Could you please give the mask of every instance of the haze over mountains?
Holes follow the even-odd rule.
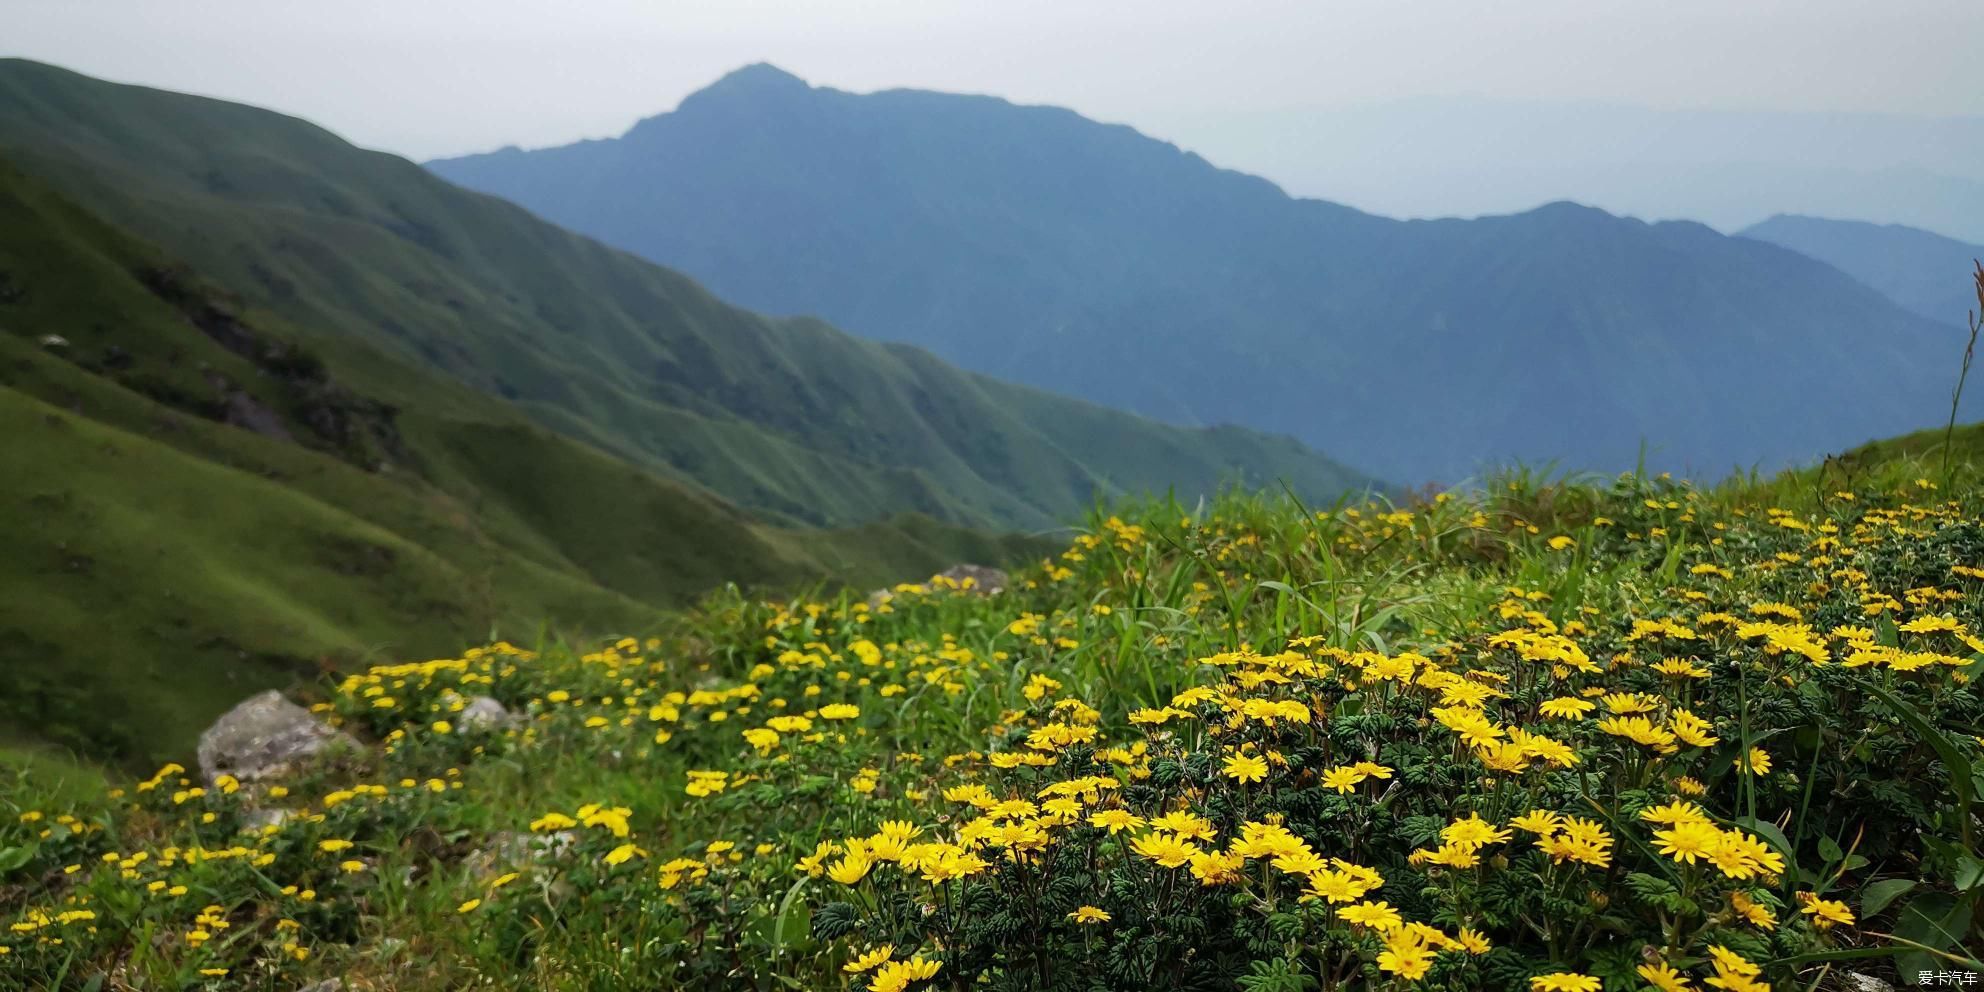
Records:
[[[1978,308],[1974,293],[1965,281],[1984,257],[1984,244],[1972,244],[1903,225],[1886,225],[1803,216],[1779,215],[1739,232],[1742,236],[1778,244],[1831,264],[1920,315],[1946,323],[1960,324]]]
[[[1686,222],[1647,224],[1568,203],[1482,220],[1393,221],[1320,200],[1293,199],[1265,180],[1215,168],[1190,152],[1056,108],[1015,106],[1000,99],[900,90],[861,95],[814,87],[771,66],[741,69],[616,138],[526,152],[515,149],[428,163],[442,177],[509,199],[550,220],[690,273],[727,298],[774,313],[819,315],[859,334],[920,345],[964,366],[1181,424],[1233,421],[1294,436],[1389,480],[1451,482],[1512,459],[1602,470],[1632,468],[1646,448],[1650,465],[1714,477],[1737,467],[1773,467],[1934,422],[1961,348],[1949,327],[1909,312],[1835,268],[1796,252]]]

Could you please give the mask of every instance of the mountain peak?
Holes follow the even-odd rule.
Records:
[[[770,63],[757,62],[733,70],[709,85],[685,98],[683,104],[715,96],[755,98],[786,95],[810,91],[811,87],[805,80]]]

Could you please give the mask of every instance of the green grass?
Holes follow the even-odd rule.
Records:
[[[1967,785],[1979,760],[1973,632],[1984,628],[1984,504],[1972,459],[1945,489],[1919,485],[1941,452],[1901,438],[1865,453],[1852,500],[1795,475],[1703,490],[1671,479],[1508,473],[1483,489],[1412,504],[1302,507],[1282,493],[1231,493],[1204,507],[1158,499],[1099,508],[1077,534],[998,597],[910,593],[875,611],[856,590],[785,598],[720,591],[633,643],[551,638],[531,653],[502,648],[362,671],[322,690],[334,720],[372,746],[362,760],[287,778],[288,796],[191,792],[177,772],[119,798],[51,786],[47,765],[16,780],[1,772],[0,814],[0,847],[27,861],[0,877],[0,932],[0,977],[57,985],[111,972],[132,986],[291,987],[336,974],[355,989],[870,988],[843,968],[874,946],[943,961],[940,973],[907,989],[1181,988],[1528,992],[1532,977],[1564,971],[1638,989],[1638,967],[1658,957],[1706,988],[1713,954],[1741,956],[1777,988],[1824,988],[1840,966],[1890,979],[1920,966],[1975,969],[1978,849]],[[1202,882],[1196,862],[1170,869],[1132,845],[1153,838],[1149,823],[1115,834],[1089,819],[1102,812],[1203,817],[1199,848],[1229,850],[1250,831],[1280,825],[1318,855],[1379,871],[1383,882],[1346,905],[1300,897],[1317,872],[1254,850],[1242,871]],[[1410,986],[1387,977],[1379,935],[1347,925],[1359,897],[1451,935],[1469,927],[1492,951],[1439,950],[1432,972]],[[934,885],[894,854],[840,879],[797,867],[824,840],[843,845],[820,865],[839,873],[891,823],[950,854],[977,853],[983,867]],[[1767,864],[1661,855],[1663,816],[1685,815]],[[466,693],[491,693],[526,719],[498,733],[439,724]],[[1552,856],[1555,829],[1517,826],[1532,809],[1579,818],[1603,848]],[[1446,870],[1424,860],[1462,820],[1487,830],[1478,862]],[[1533,734],[1522,764],[1457,734],[1466,710],[1492,721],[1491,741]],[[529,831],[571,831],[565,852],[533,858],[502,847]],[[240,832],[244,809],[272,805],[312,811],[271,832]],[[1800,907],[1813,898],[1853,920],[1822,929]],[[187,939],[207,912],[229,923],[224,940]],[[960,831],[996,820],[1016,833],[983,845]],[[76,906],[97,914],[93,928],[46,918]],[[1616,708],[1651,714],[1642,732],[1607,719]],[[1327,784],[1368,761],[1389,777]],[[1766,928],[1727,910],[1740,899],[1771,916]],[[1575,718],[1543,710],[1584,699],[1596,712]],[[1227,770],[1251,755],[1266,759],[1249,781]],[[690,775],[714,773],[726,784],[697,796]],[[1101,925],[1069,919],[1083,905],[1109,914]],[[191,846],[245,855],[173,858]],[[1693,738],[1656,738],[1698,717]]]
[[[1788,505],[1822,505],[1839,500],[1837,494],[1869,489],[1894,491],[1914,487],[1918,478],[1939,487],[1961,490],[1976,486],[1984,474],[1984,423],[1957,424],[1953,431],[1935,428],[1871,442],[1819,460],[1814,464],[1768,477],[1754,475],[1731,480],[1717,489],[1730,498],[1750,500],[1773,498]]]

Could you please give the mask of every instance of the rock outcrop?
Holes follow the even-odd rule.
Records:
[[[462,728],[475,730],[500,729],[513,721],[513,716],[498,700],[488,696],[476,696],[469,699],[462,710],[456,716],[456,721]]]
[[[1007,573],[1001,569],[972,564],[958,564],[940,572],[933,578],[949,580],[969,589],[973,593],[983,596],[997,595],[1005,590],[1010,581]]]
[[[278,691],[270,690],[243,701],[223,716],[202,734],[198,746],[198,760],[204,780],[210,784],[223,775],[230,775],[244,783],[283,776],[329,750],[346,749],[355,753],[360,747],[349,735],[334,729],[306,709],[284,699]]]

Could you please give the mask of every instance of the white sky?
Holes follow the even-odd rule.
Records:
[[[698,0],[0,0],[0,52],[53,62],[88,74],[254,103],[309,118],[360,144],[422,158],[516,144],[539,146],[617,133],[741,64],[769,60],[817,84],[859,91],[899,86],[982,93],[1071,107],[1095,118],[1139,125],[1221,160],[1177,122],[1217,115],[1467,94],[1503,100],[1591,101],[1669,107],[1984,115],[1984,0],[1036,0]]]

